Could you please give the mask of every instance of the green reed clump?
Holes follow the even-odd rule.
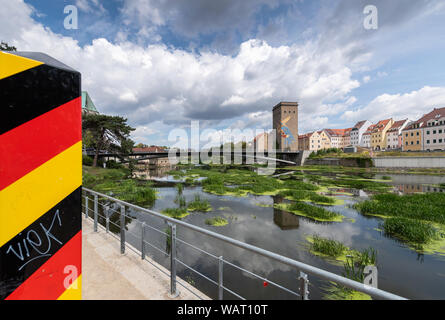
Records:
[[[331,182],[334,185],[340,187],[358,189],[362,190],[377,191],[385,191],[391,188],[391,186],[387,184],[382,182],[370,181],[363,180],[347,179],[332,179]]]
[[[299,180],[290,179],[286,179],[288,180],[285,180],[283,186],[280,187],[283,188],[294,190],[300,190],[315,191],[319,189],[319,187],[313,184],[304,182]]]
[[[393,179],[389,176],[382,176],[382,180],[391,180]]]
[[[285,198],[289,198],[296,201],[299,200],[303,200],[308,199],[310,192],[309,192],[305,190],[293,190],[289,189],[287,190],[281,190],[277,195]]]
[[[323,238],[317,235],[313,235],[313,241],[311,246],[311,250],[330,256],[335,258],[341,256],[348,248],[341,243],[341,242],[331,239],[329,239]]]
[[[331,204],[335,203],[335,199],[333,198],[318,194],[313,192],[309,194],[309,200],[310,200],[314,202],[321,203]]]
[[[302,202],[296,202],[291,204],[287,207],[290,212],[302,212],[305,216],[316,219],[323,220],[333,220],[337,219],[341,217],[341,215],[335,212],[330,211],[320,207],[312,205]]]
[[[438,231],[432,226],[429,223],[406,218],[399,217],[395,217],[386,219],[381,225],[386,235],[392,236],[401,240],[415,244],[419,247],[422,247],[423,244],[426,244],[432,240],[436,239],[438,235]]]
[[[208,200],[206,199],[201,199],[200,195],[195,193],[194,200],[188,204],[187,210],[189,211],[208,212],[212,210],[212,208]]]
[[[136,204],[153,204],[156,199],[156,191],[152,187],[151,182],[140,182],[133,180],[126,180],[119,182],[119,187],[115,189],[116,197],[121,200]]]
[[[181,219],[188,215],[189,213],[186,208],[168,208],[163,210],[162,209],[161,213],[167,216],[177,219]]]
[[[213,217],[215,218],[206,219],[205,222],[208,225],[220,227],[218,226],[224,226],[228,224],[228,223],[227,219],[220,217]]]
[[[421,220],[445,224],[445,193],[434,193],[418,194],[400,195],[387,193],[374,195],[371,199],[354,205],[354,208],[363,214],[374,215],[381,215],[391,217],[403,217],[417,220]]]

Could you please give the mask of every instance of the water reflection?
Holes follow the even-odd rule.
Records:
[[[214,211],[206,213],[195,212],[185,218],[184,221],[311,265],[339,274],[343,272],[342,266],[334,265],[308,252],[306,237],[314,234],[335,239],[354,249],[361,250],[371,246],[378,251],[379,288],[410,298],[423,299],[445,299],[445,277],[437,275],[445,268],[445,262],[439,256],[418,254],[394,239],[385,237],[379,229],[382,219],[362,216],[350,206],[370,194],[361,190],[342,188],[332,189],[332,194],[336,197],[343,199],[346,203],[326,208],[344,215],[347,219],[340,223],[320,223],[274,208],[273,204],[287,201],[280,197],[262,196],[233,197],[229,196],[218,196],[206,193],[198,186],[185,186],[182,194],[188,202],[193,200],[195,193],[210,202]],[[216,256],[223,256],[227,260],[296,291],[298,290],[298,271],[287,266],[237,248],[182,227],[177,227],[178,238]],[[128,209],[127,214],[136,219],[126,219],[127,239],[134,247],[140,249],[140,239],[136,236],[141,234],[141,227],[139,221],[145,221],[152,229],[147,229],[146,240],[151,246],[147,246],[147,255],[167,268],[169,267],[169,257],[164,253],[170,249],[166,232],[168,227],[165,220]],[[294,299],[296,297],[271,286],[263,287],[260,280],[227,264],[224,268],[224,285],[245,297],[252,299]],[[424,192],[441,192],[437,185],[445,182],[443,177],[402,175],[390,175],[391,179],[386,182],[394,186],[400,193]],[[217,279],[218,265],[215,259],[200,252],[178,240],[177,248],[178,258],[186,264],[212,279]],[[160,182],[169,180],[167,167],[149,171],[144,176],[157,180],[158,198],[152,208],[158,212],[169,207],[176,207],[174,200],[178,194],[174,182]],[[178,266],[178,275],[192,283],[203,292],[213,298],[217,298],[217,289],[214,285],[183,266]],[[110,230],[114,233],[119,234],[119,218],[113,210],[119,211],[120,207],[109,205],[109,209],[99,209],[100,215],[110,215]],[[328,283],[314,277],[310,277],[311,284],[310,299],[322,299],[324,293],[320,288]],[[204,220],[218,216],[226,217],[230,222],[227,226],[218,228],[206,225]],[[225,299],[236,298],[226,293]],[[371,175],[375,179],[382,179],[380,175]],[[91,200],[88,207],[92,208]]]

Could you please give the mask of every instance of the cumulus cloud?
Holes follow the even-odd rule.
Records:
[[[240,43],[236,54],[228,55],[212,50],[203,49],[190,51],[158,43],[144,45],[128,41],[125,27],[112,43],[111,39],[97,38],[82,46],[72,38],[58,34],[31,18],[35,10],[22,0],[4,1],[0,17],[1,38],[23,51],[43,51],[82,72],[83,89],[88,90],[101,112],[125,116],[138,129],[134,135],[140,138],[163,133],[165,142],[169,129],[190,126],[190,120],[200,120],[202,128],[214,128],[218,131],[230,126],[270,129],[272,125],[271,108],[280,101],[300,101],[300,131],[320,129],[329,124],[329,117],[344,113],[344,119],[351,120],[368,116],[368,108],[351,111],[357,100],[352,93],[361,83],[354,78],[354,70],[358,65],[365,68],[372,55],[369,51],[356,49],[355,40],[343,46],[332,46],[325,50],[326,44],[321,37],[295,44],[272,45],[265,41],[253,38]],[[231,23],[240,26],[235,20],[252,16],[249,10],[254,11],[263,6],[275,6],[277,2],[259,3],[251,1],[230,1],[212,2],[197,0],[186,4],[191,6],[188,10],[181,1],[139,0],[124,0],[121,13],[130,20],[123,22],[129,24],[140,19],[149,18],[153,26],[172,24],[172,28],[185,28],[186,24],[193,23],[182,31],[193,36],[206,25],[216,32]],[[78,0],[78,4],[86,11],[100,4],[95,0]],[[204,16],[192,22],[193,7]],[[150,34],[153,30],[140,29],[141,34]],[[376,115],[375,109],[370,108],[369,117]],[[155,133],[144,128],[157,128]],[[381,103],[378,97],[372,104]],[[172,21],[173,17],[178,17],[179,21]],[[184,17],[176,16],[181,11]],[[381,108],[386,112],[391,109]]]
[[[403,94],[384,94],[380,95],[374,99],[367,105],[356,110],[350,110],[345,112],[343,117],[348,120],[357,121],[363,119],[368,119],[375,122],[386,118],[405,119],[416,120],[425,114],[429,112],[435,107],[445,107],[445,87],[432,87],[426,86],[418,90]]]

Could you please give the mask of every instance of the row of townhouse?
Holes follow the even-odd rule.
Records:
[[[316,151],[331,148],[338,148],[342,149],[349,146],[366,148],[374,150],[392,150],[415,151],[422,151],[445,150],[445,108],[436,109],[423,116],[418,121],[410,121],[406,119],[394,121],[392,118],[381,120],[374,124],[367,120],[357,122],[352,128],[342,129],[325,129],[304,134],[298,136],[298,149],[303,150]],[[257,151],[266,151],[270,141],[268,133],[263,133],[255,137],[253,142]]]
[[[424,151],[445,150],[445,108],[436,108],[429,113],[424,115],[416,121],[412,122],[402,130],[402,143],[403,151]]]
[[[409,123],[408,119],[397,121],[390,119],[386,119],[374,124],[367,120],[359,121],[354,127],[345,129],[325,129],[299,136],[299,150],[305,150],[316,151],[321,149],[334,148],[338,148],[342,149],[349,146],[369,148],[374,150],[391,149],[402,149],[402,131]]]

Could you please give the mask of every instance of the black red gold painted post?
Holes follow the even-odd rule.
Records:
[[[43,53],[10,53],[0,52],[0,216],[0,300],[36,300],[81,299],[81,195],[82,173],[81,95],[81,74]]]

